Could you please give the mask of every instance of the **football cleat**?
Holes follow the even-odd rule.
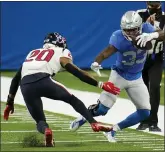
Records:
[[[156,125],[152,125],[150,126],[149,127],[149,131],[156,132],[161,132],[161,129]]]
[[[54,147],[55,143],[54,145],[53,134],[53,133],[51,129],[50,128],[46,128],[45,131],[45,146],[48,147]]]
[[[86,123],[86,119],[85,118],[81,116],[82,117],[80,117],[76,119],[72,122],[71,122],[70,126],[70,130],[73,131],[75,131],[79,129],[79,127],[80,127],[84,124]]]
[[[142,123],[135,129],[140,131],[145,130],[150,127],[149,126],[148,124],[147,124]]]
[[[113,128],[109,126],[96,122],[97,123],[92,123],[90,124],[94,132],[105,131],[103,132],[108,132],[112,130]]]
[[[109,142],[113,142],[113,143],[117,142],[115,138],[116,133],[117,132],[113,130],[109,132],[103,132],[104,136],[106,137]]]

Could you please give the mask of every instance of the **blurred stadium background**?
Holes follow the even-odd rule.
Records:
[[[120,21],[121,17],[125,11],[147,8],[145,2],[1,2],[1,76],[3,76],[2,82],[5,77],[13,77],[16,71],[24,60],[28,52],[32,49],[41,47],[43,44],[43,40],[45,35],[50,32],[59,32],[67,38],[68,47],[71,51],[75,64],[81,68],[89,70],[91,64],[96,56],[102,49],[108,45],[109,39],[112,32],[120,28]],[[99,150],[101,151],[106,150],[110,151],[127,150],[125,151],[142,150],[148,151],[155,150],[164,150],[164,138],[161,136],[147,134],[149,133],[137,132],[129,129],[118,135],[119,143],[109,146],[105,139],[101,138],[102,134],[97,134],[93,136],[86,135],[82,133],[74,135],[68,132],[62,132],[55,134],[57,141],[57,150],[76,150],[73,146],[77,146],[79,150],[89,151],[89,145],[93,151]],[[32,123],[27,125],[27,121],[20,119],[23,113],[19,112],[24,110],[24,114],[28,111],[23,107],[17,106],[16,117],[13,116],[8,123],[4,122],[1,114],[2,143],[1,147],[3,151],[16,150],[22,150],[20,144],[19,146],[20,141],[28,131],[27,130],[35,130],[35,125]],[[76,79],[66,72],[62,72],[56,76],[56,80],[61,82],[69,88],[83,91],[100,93],[101,90],[83,83]],[[98,78],[94,72],[88,71],[98,79],[104,81],[108,79],[110,71],[111,66],[115,63],[116,55],[104,61],[102,65],[105,70],[102,70],[103,76],[104,77]],[[52,113],[47,114],[57,119],[62,119],[66,121],[72,120],[73,118]],[[161,91],[161,104],[164,105],[164,75],[163,75]],[[1,101],[5,101],[6,93],[2,91],[6,83],[7,82],[1,84]],[[128,98],[125,92],[122,92],[120,97],[124,98]],[[66,124],[61,126],[64,128],[56,127],[52,129],[66,129]],[[60,126],[60,123],[55,121],[49,124],[53,125],[56,124]],[[3,114],[4,103],[1,103],[1,111]],[[17,132],[22,130],[22,134],[17,135]],[[33,150],[28,147],[23,150]],[[17,122],[24,124],[18,126]],[[69,141],[67,142],[59,142],[65,140]],[[28,120],[32,120],[26,115]],[[43,149],[34,149],[38,151]],[[23,129],[27,131],[23,133]],[[76,142],[69,142],[73,140]],[[9,132],[14,130],[15,132]],[[130,139],[128,140],[127,135]],[[132,144],[130,148],[130,143]]]
[[[58,31],[66,37],[68,44],[68,46],[71,51],[72,52],[75,64],[82,68],[89,68],[96,55],[108,44],[110,36],[112,32],[120,28],[120,21],[121,17],[125,11],[132,10],[142,9],[146,7],[145,2],[1,2],[1,26],[2,30],[1,62],[1,69],[6,70],[14,70],[18,69],[27,54],[29,50],[33,49],[37,47],[41,47],[43,42],[44,37],[47,33],[52,32]],[[110,68],[115,61],[115,56],[104,62],[102,66],[105,68]]]

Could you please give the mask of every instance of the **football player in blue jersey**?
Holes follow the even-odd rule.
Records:
[[[110,38],[108,47],[103,50],[96,58],[94,62],[90,68],[99,74],[99,70],[101,67],[101,62],[105,59],[111,56],[112,54],[117,53],[117,57],[116,64],[112,68],[109,80],[122,90],[125,89],[131,100],[136,107],[136,111],[120,122],[114,125],[113,126],[111,132],[104,132],[104,134],[107,138],[109,142],[116,142],[115,138],[116,132],[123,129],[134,125],[145,119],[149,116],[150,112],[150,108],[149,95],[147,88],[143,81],[142,76],[142,71],[146,58],[147,52],[147,48],[143,47],[137,46],[134,40],[139,35],[143,33],[151,33],[155,31],[153,26],[148,23],[142,23],[142,19],[137,12],[133,11],[127,11],[123,16],[121,20],[121,29],[114,32]],[[97,104],[92,105],[88,108],[94,117],[95,116],[105,115],[108,111],[114,104],[116,102],[117,96],[104,91],[103,91],[100,96]],[[86,122],[85,118],[81,116],[73,121],[70,125],[70,129],[74,131],[76,130]]]

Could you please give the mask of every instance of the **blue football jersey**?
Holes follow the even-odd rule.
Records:
[[[133,45],[131,41],[127,40],[123,35],[121,30],[118,30],[114,32],[110,38],[109,44],[113,46],[117,49],[117,58],[116,63],[113,67],[121,76],[128,80],[134,80],[139,78],[142,74],[142,72],[144,65],[146,59],[147,51],[138,49]],[[142,33],[150,33],[155,31],[154,27],[150,24],[148,23],[144,23],[142,26]]]

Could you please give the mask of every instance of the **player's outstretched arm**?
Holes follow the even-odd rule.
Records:
[[[117,50],[114,46],[110,45],[104,49],[96,58],[95,60],[91,65],[91,69],[96,72],[100,77],[101,75],[99,70],[102,69],[101,65],[99,65],[103,62],[102,61],[109,57],[117,51]]]
[[[75,65],[73,64],[71,59],[65,57],[61,57],[60,60],[60,62],[62,66],[63,67],[69,72],[78,78],[82,81],[91,85],[101,88],[106,91],[110,93],[115,94],[115,95],[120,93],[120,89],[115,86],[114,85],[113,83],[109,82],[99,82],[91,76],[86,72],[82,70]]]
[[[21,73],[22,67],[21,67],[13,78],[11,83],[9,91],[9,96],[8,94],[7,100],[6,107],[4,111],[4,119],[7,120],[8,120],[10,112],[11,114],[14,113],[14,99],[19,86],[19,83],[21,79]]]
[[[13,78],[11,83],[9,91],[9,95],[14,99],[15,96],[18,89],[20,80],[21,80],[21,76],[22,66],[21,66]]]

